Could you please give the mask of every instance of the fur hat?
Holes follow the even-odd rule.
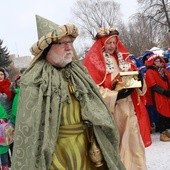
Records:
[[[54,43],[61,39],[63,37],[69,35],[72,37],[73,37],[73,42],[78,35],[78,31],[77,27],[73,24],[68,24],[59,26],[53,22],[46,19],[37,15],[36,16],[37,30],[38,34],[38,38],[39,40],[35,43],[34,43],[30,49],[31,53],[35,56],[39,55],[40,54],[52,43]]]

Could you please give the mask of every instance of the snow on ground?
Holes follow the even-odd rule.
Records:
[[[170,142],[161,142],[160,139],[160,134],[158,133],[154,133],[151,135],[152,139],[152,143],[150,147],[145,148],[146,155],[146,159],[148,170],[170,170]]]

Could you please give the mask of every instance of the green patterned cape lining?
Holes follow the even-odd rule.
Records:
[[[15,140],[13,157],[12,162],[12,170],[48,170],[52,160],[52,155],[54,151],[59,130],[62,105],[65,101],[69,102],[67,86],[63,77],[63,73],[68,73],[72,76],[70,78],[75,90],[75,95],[80,102],[81,108],[82,119],[91,121],[94,126],[94,132],[108,166],[110,170],[123,170],[124,166],[120,160],[120,155],[118,154],[119,140],[117,128],[116,128],[109,111],[92,79],[91,80],[86,70],[78,61],[74,61],[65,68],[58,70],[44,60],[40,60],[30,67],[21,78],[21,89],[18,112],[16,122]]]

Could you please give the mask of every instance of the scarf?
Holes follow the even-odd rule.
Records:
[[[8,79],[4,79],[4,80],[0,82],[0,93],[5,93],[7,96],[8,100],[11,100],[12,98],[12,92],[10,91],[10,87],[11,83]]]

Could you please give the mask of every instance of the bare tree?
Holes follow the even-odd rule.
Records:
[[[146,19],[149,21],[153,28],[154,29],[157,31],[157,35],[158,39],[163,39],[161,40],[162,46],[168,45],[166,44],[168,43],[164,41],[168,41],[168,36],[170,29],[170,0],[138,0],[139,5],[141,5],[142,9],[141,13],[143,13]],[[168,44],[170,45],[170,38]]]
[[[112,0],[104,0],[106,1],[100,0],[77,0],[74,7],[73,12],[77,25],[80,27],[82,35],[90,37],[93,39],[95,36],[100,27],[115,26],[117,21],[120,19],[120,5]]]
[[[158,40],[156,36],[155,36],[156,34],[149,21],[145,19],[145,17],[141,14],[134,14],[136,15],[132,16],[128,24],[125,26],[123,23],[119,26],[120,34],[121,39],[129,51],[136,56],[137,56],[141,55],[144,51],[149,49],[156,45],[158,42]]]

